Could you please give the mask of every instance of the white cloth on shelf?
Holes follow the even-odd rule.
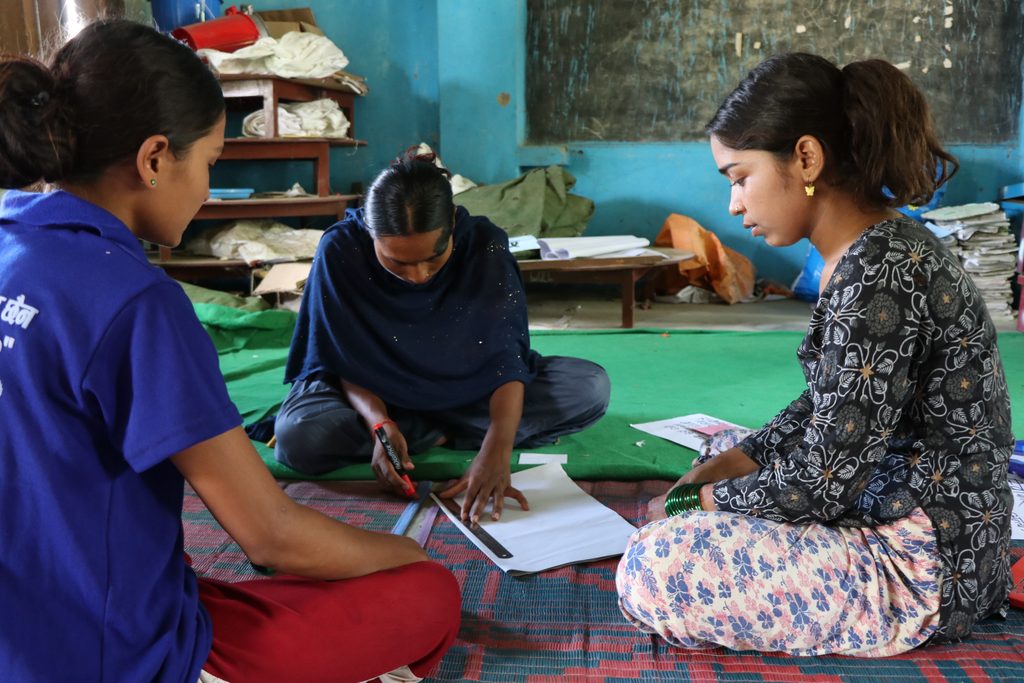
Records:
[[[207,60],[213,69],[219,74],[267,74],[287,78],[326,78],[348,65],[349,60],[331,40],[321,35],[305,32],[288,32],[278,40],[271,37],[262,37],[252,44],[230,53],[211,49],[198,49],[199,56]]]
[[[277,129],[279,137],[315,137],[346,138],[351,124],[335,100],[322,99],[309,102],[289,103],[279,103]],[[266,115],[263,109],[251,113],[243,119],[242,130],[244,137],[261,137],[265,135],[266,127]]]
[[[312,259],[324,230],[296,229],[269,219],[257,220],[240,220],[229,223],[221,227],[208,230],[189,242],[188,249],[191,253],[227,259],[241,259],[249,263],[264,261]]]

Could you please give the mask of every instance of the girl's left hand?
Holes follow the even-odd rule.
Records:
[[[466,496],[461,507],[461,518],[463,522],[477,523],[484,512],[488,503],[493,501],[491,517],[495,522],[500,519],[505,497],[514,498],[523,510],[529,510],[529,505],[524,495],[510,484],[510,452],[506,458],[502,454],[481,450],[473,461],[465,474],[455,483],[440,494],[441,498],[452,498],[464,492]]]
[[[665,510],[665,506],[667,495],[667,491],[666,494],[652,498],[648,503],[646,522],[649,523],[668,518]]]

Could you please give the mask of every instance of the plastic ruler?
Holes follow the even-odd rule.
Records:
[[[417,482],[417,498],[407,505],[391,530],[393,534],[407,536],[414,539],[422,547],[424,548],[439,510],[430,497],[433,482],[425,481]]]

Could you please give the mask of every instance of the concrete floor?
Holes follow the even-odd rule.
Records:
[[[712,329],[745,331],[768,330],[788,330],[806,332],[812,305],[796,300],[789,299],[736,305],[716,304],[675,304],[655,302],[637,305],[634,328],[694,329]],[[534,285],[528,283],[526,288],[531,329],[598,329],[619,328],[621,324],[621,303],[617,288],[574,285]],[[998,331],[1016,330],[1013,318],[998,318],[993,321]]]

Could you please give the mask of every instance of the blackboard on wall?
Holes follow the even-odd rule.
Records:
[[[841,65],[860,59],[880,57],[898,65],[926,93],[941,139],[946,143],[998,143],[1017,139],[1020,113],[1024,38],[1022,0],[527,0],[527,143],[546,144],[574,141],[668,141],[704,139],[703,128],[728,92],[761,60],[774,54],[796,50],[817,53]]]

